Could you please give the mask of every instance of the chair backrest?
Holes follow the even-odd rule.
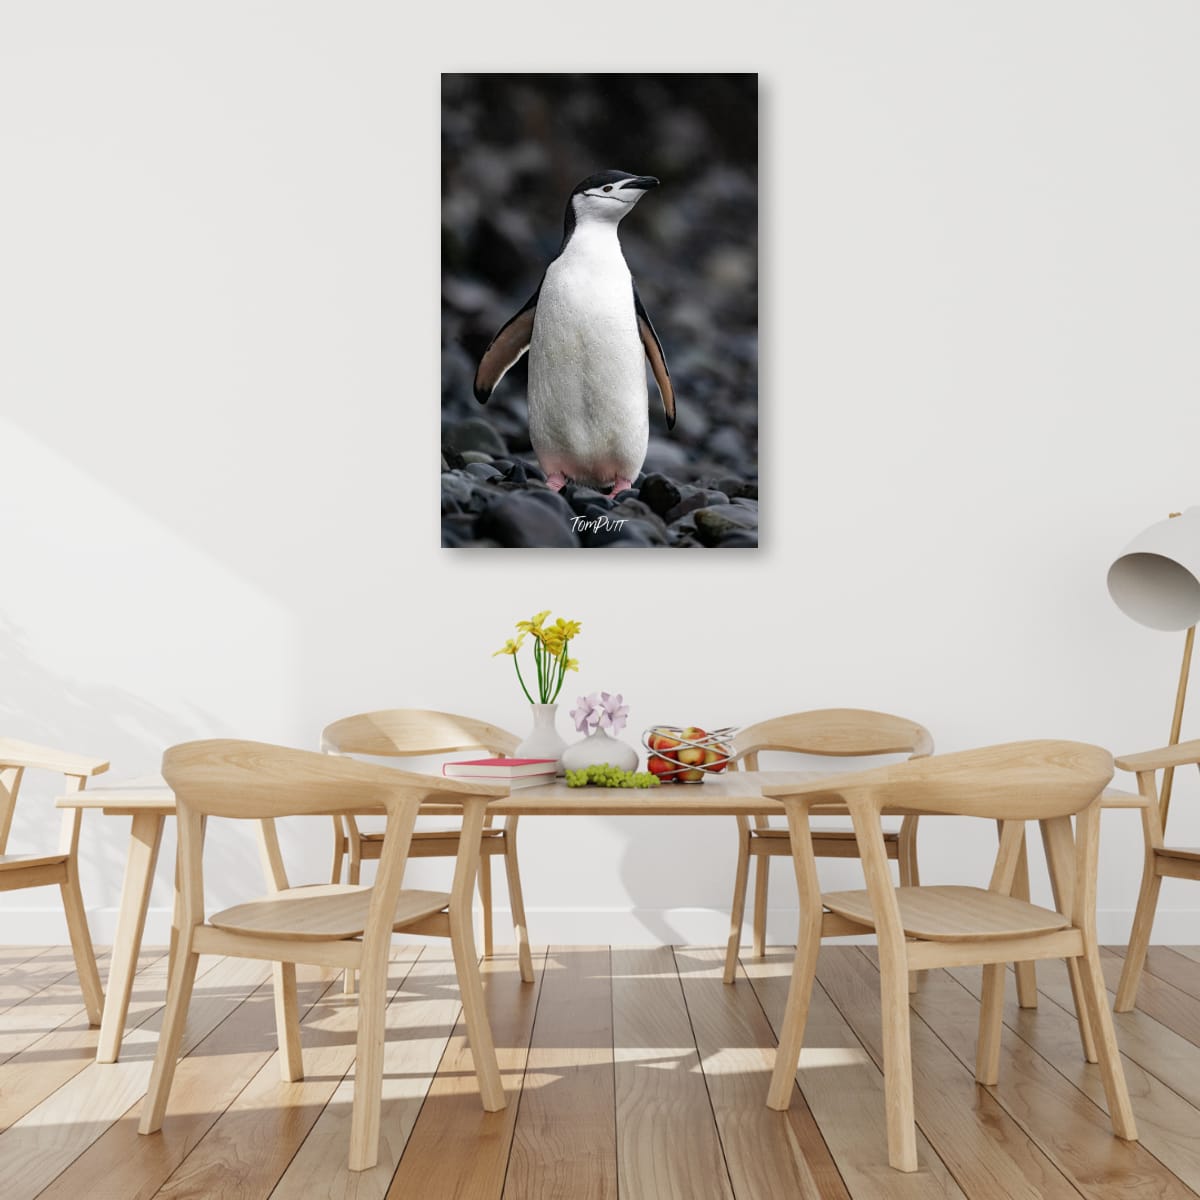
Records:
[[[74,781],[74,791],[82,787],[87,778],[105,772],[110,765],[107,761],[74,754],[9,738],[0,738],[0,855],[6,851],[18,794],[25,768],[41,769],[60,773]],[[64,836],[69,837],[68,829],[78,830],[80,809],[64,813]]]
[[[757,767],[757,755],[764,751],[783,751],[817,756],[856,757],[906,753],[913,757],[933,754],[933,740],[928,730],[913,720],[870,710],[840,708],[805,711],[769,719],[744,729],[736,736],[734,744],[735,757],[751,768]]]
[[[418,804],[430,789],[427,776],[314,752],[240,740],[213,739],[180,744],[165,751],[161,772],[179,802],[203,816],[209,815],[239,819],[268,819],[283,816],[329,814],[377,807],[390,811],[407,803]]]
[[[980,817],[1002,820],[1049,820],[1078,814],[1097,800],[1112,777],[1114,766],[1111,753],[1098,746],[1073,741],[1037,740],[1017,742],[916,759],[823,781],[823,790],[849,801],[867,798],[872,805],[892,811]]]
[[[322,735],[322,749],[338,754],[355,754],[383,757],[432,756],[470,749],[482,749],[498,756],[511,756],[520,742],[516,736],[490,724],[467,717],[442,712],[413,709],[391,709],[365,713],[341,719],[327,726]]]

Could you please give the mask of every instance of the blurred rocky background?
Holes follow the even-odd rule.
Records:
[[[757,77],[753,75],[473,75],[442,75],[442,537],[444,546],[757,546],[758,537],[757,368]],[[656,387],[650,378],[651,433],[646,465],[632,489],[614,497],[570,484],[557,496],[546,487],[529,442],[526,401],[526,357],[510,371],[484,408],[471,392],[475,368],[492,335],[529,299],[561,241],[565,202],[576,182],[607,167],[656,176],[663,183],[620,226],[624,253],[663,346],[677,393],[678,424],[668,433]],[[572,515],[588,518],[572,530]]]

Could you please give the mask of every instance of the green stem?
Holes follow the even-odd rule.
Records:
[[[568,660],[569,646],[569,640],[564,641],[561,657],[558,661],[557,666],[557,677],[552,698],[552,700],[556,700],[561,691],[565,678],[566,668],[566,664]]]
[[[546,686],[541,642],[535,638],[534,649],[535,664],[537,669],[539,698],[540,703],[547,703],[546,696]]]
[[[530,695],[522,677],[515,652],[512,657],[518,680],[522,689],[528,701],[533,704],[532,698]]]

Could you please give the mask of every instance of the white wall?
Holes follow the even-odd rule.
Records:
[[[1194,453],[1200,426],[1200,173],[1193,120],[1200,107],[1200,9],[1186,3],[743,5],[738,12],[612,1],[577,39],[581,12],[557,4],[495,5],[8,5],[0,16],[0,719],[6,734],[111,756],[114,779],[152,771],[170,741],[226,733],[312,746],[327,719],[375,706],[417,705],[470,711],[521,731],[526,721],[506,662],[488,657],[516,619],[544,606],[583,620],[578,690],[622,689],[638,729],[651,722],[746,723],[777,712],[836,703],[892,709],[925,721],[945,750],[1023,736],[1083,737],[1125,751],[1164,741],[1180,643],[1127,621],[1105,595],[1104,569],[1128,536],[1172,509],[1198,502]],[[664,69],[762,71],[764,548],[757,552],[578,554],[439,550],[434,505],[438,416],[438,69]],[[535,939],[582,941],[722,938],[733,856],[731,821],[527,821],[522,849]],[[1132,814],[1106,816],[1100,897],[1103,937],[1124,940],[1140,874],[1140,834]],[[98,816],[87,819],[85,890],[98,938],[110,937],[126,828]],[[984,879],[992,830],[928,821],[920,847],[926,879]],[[4,895],[0,942],[63,940],[50,892]],[[231,865],[212,882],[217,903],[257,885],[250,841],[224,833],[212,851]],[[1168,880],[1157,933],[1194,942],[1200,890]],[[30,782],[13,849],[46,844],[48,783]],[[326,870],[324,821],[287,831],[298,877]],[[1195,778],[1185,779],[1174,835],[1196,845]],[[772,932],[787,939],[795,892],[779,869]],[[162,939],[167,888],[159,886],[150,936]],[[853,878],[853,866],[829,865],[830,884]]]

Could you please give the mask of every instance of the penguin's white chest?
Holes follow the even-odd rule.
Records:
[[[548,267],[540,292],[530,345],[529,410],[531,443],[544,470],[591,484],[606,485],[618,478],[634,479],[646,454],[649,427],[644,349],[638,331],[630,274],[613,230],[608,236],[591,236],[578,229],[561,256]]]

